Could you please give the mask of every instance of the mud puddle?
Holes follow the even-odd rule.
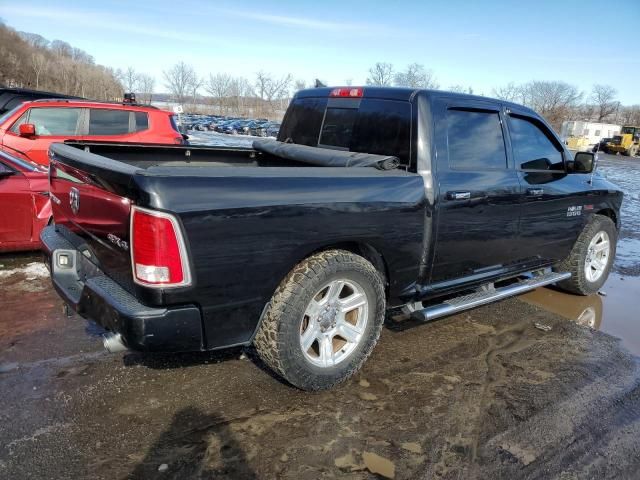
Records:
[[[640,312],[637,311],[638,299],[640,292],[640,277],[622,277],[613,273],[602,288],[599,294],[583,297],[566,293],[554,288],[540,288],[519,297],[523,301],[575,322],[585,327],[605,332],[621,339],[624,346],[636,355],[640,355]]]

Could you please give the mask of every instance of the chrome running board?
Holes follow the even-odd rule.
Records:
[[[451,315],[456,313],[500,300],[532,290],[539,287],[555,283],[570,278],[571,274],[568,272],[552,272],[548,271],[540,274],[534,274],[530,277],[504,287],[494,288],[492,284],[482,287],[479,291],[469,294],[449,299],[441,303],[429,306],[425,308],[416,308],[416,303],[409,307],[411,317],[416,320],[427,321],[441,317]]]

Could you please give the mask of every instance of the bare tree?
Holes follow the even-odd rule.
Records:
[[[422,64],[414,63],[407,66],[405,70],[401,72],[397,72],[394,76],[394,82],[396,86],[415,88],[434,89],[439,88],[439,85],[435,78],[434,73],[430,70],[426,70]]]
[[[35,88],[38,89],[40,88],[40,79],[44,71],[47,67],[48,61],[45,55],[39,52],[34,52],[31,56],[31,66],[33,70],[35,77]]]
[[[194,91],[194,85],[198,85],[198,80],[193,67],[181,61],[170,68],[170,69],[163,71],[165,85],[170,91],[175,100],[181,105],[185,104]]]
[[[458,93],[468,93],[468,92],[467,88],[459,84],[455,84],[457,85],[453,85],[449,86],[447,90],[451,92]]]
[[[381,62],[377,62],[374,66],[369,69],[369,75],[366,80],[366,85],[385,86],[389,86],[393,83],[394,73],[393,65],[389,63]]]
[[[308,87],[306,87],[306,83],[304,80],[298,79],[299,80],[295,80],[293,87],[295,91],[303,90],[304,89]]]
[[[260,99],[266,103],[269,109],[273,111],[275,106],[274,101],[279,100],[288,94],[290,86],[292,82],[292,77],[290,73],[278,79],[274,78],[271,74],[260,71],[256,74],[256,92]]]
[[[219,112],[222,113],[226,98],[231,96],[231,90],[233,79],[229,74],[220,73],[215,75],[209,74],[208,80],[204,84],[204,89],[213,97],[217,100]]]
[[[575,86],[559,81],[533,81],[522,86],[523,103],[545,117],[551,123],[553,127],[559,130],[563,120],[570,116],[578,107],[583,95]]]
[[[40,35],[23,32],[18,32],[0,22],[0,85],[42,89],[66,94],[79,95],[97,99],[112,100],[122,99],[122,89],[113,71],[95,63],[89,54],[61,40],[50,42]]]
[[[609,116],[616,112],[620,105],[616,98],[617,94],[617,90],[611,86],[607,85],[597,84],[593,86],[591,98],[595,104],[597,111],[597,119],[600,123]]]
[[[506,85],[501,87],[494,88],[492,93],[494,97],[502,100],[514,102],[518,101],[522,102],[523,95],[522,92],[522,88],[514,83],[515,82],[511,82]]]
[[[138,74],[138,88],[142,98],[138,98],[138,101],[142,101],[142,102],[147,104],[151,104],[154,89],[155,85],[155,79],[153,76],[146,74]]]
[[[122,80],[123,86],[126,92],[136,92],[138,89],[139,75],[133,67],[129,66],[127,69],[122,72]]]

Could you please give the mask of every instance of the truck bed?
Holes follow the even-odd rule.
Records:
[[[65,142],[66,145],[85,152],[84,156],[63,147],[62,154],[67,158],[82,158],[85,163],[92,159],[98,163],[103,162],[105,158],[139,169],[151,172],[157,171],[157,167],[172,167],[193,168],[216,167],[373,167],[383,170],[394,170],[398,165],[397,157],[315,148],[278,142],[271,140],[254,141],[254,148],[246,147],[222,147],[148,144],[127,144],[100,142]],[[102,160],[95,157],[100,156]]]

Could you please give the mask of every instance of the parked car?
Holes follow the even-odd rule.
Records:
[[[279,123],[272,123],[266,128],[265,135],[265,136],[270,137],[277,137],[281,126]]]
[[[219,132],[223,133],[235,135],[239,134],[244,131],[245,121],[241,120],[232,120],[234,121],[227,122],[222,125]]]
[[[0,149],[0,252],[30,250],[36,250],[40,248],[40,232],[52,219],[51,205],[49,194],[48,169],[31,161],[25,156],[16,152],[10,152]]]
[[[266,137],[266,130],[270,122],[267,120],[255,120],[250,122],[248,126],[249,128],[247,134],[254,136]]]
[[[400,308],[416,320],[427,321],[552,283],[579,296],[597,292],[608,276],[615,255],[623,193],[594,171],[593,152],[570,153],[543,118],[528,108],[513,103],[476,96],[426,90],[375,87],[315,88],[297,92],[287,111],[277,140],[255,140],[252,148],[158,147],[53,144],[51,186],[55,224],[41,233],[56,289],[69,306],[113,332],[104,340],[109,349],[177,351],[218,349],[234,345],[254,345],[264,362],[293,385],[310,391],[332,387],[357,372],[378,341],[387,308]]]
[[[70,139],[77,140],[87,140],[171,144],[181,144],[186,140],[179,131],[172,112],[160,110],[154,107],[126,104],[93,102],[82,100],[38,100],[30,102],[26,102],[0,117],[0,141],[3,148],[22,153],[35,162],[44,165],[48,164],[47,152],[50,144]]]

